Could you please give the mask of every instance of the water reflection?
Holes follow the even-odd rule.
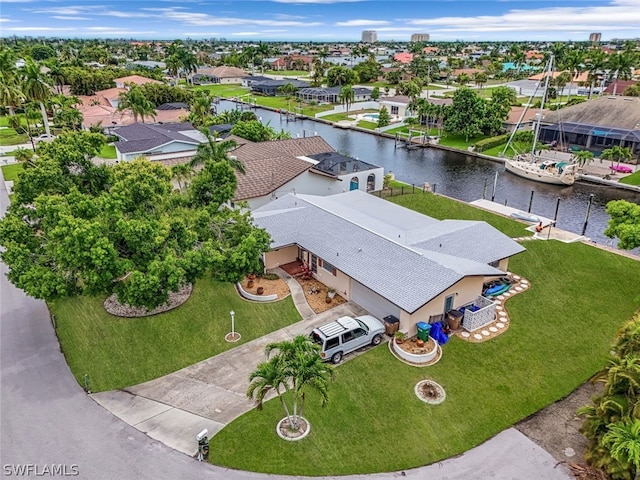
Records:
[[[615,245],[614,241],[603,235],[609,220],[604,208],[609,201],[619,199],[640,203],[640,194],[592,184],[576,184],[566,188],[529,181],[505,172],[502,164],[459,153],[430,148],[419,148],[407,149],[395,144],[394,140],[363,133],[335,128],[312,120],[287,121],[286,117],[268,110],[257,109],[256,113],[264,123],[268,123],[277,130],[284,129],[296,137],[320,135],[339,152],[385,168],[386,172],[392,171],[397,179],[421,187],[426,181],[435,187],[437,192],[464,201],[471,201],[481,198],[486,184],[486,198],[492,199],[495,174],[498,172],[494,201],[527,211],[532,190],[535,192],[531,212],[553,219],[558,197],[560,201],[557,222],[559,228],[577,233],[582,232],[590,194],[594,194],[586,235],[598,243]],[[233,102],[221,102],[219,110],[237,108]]]

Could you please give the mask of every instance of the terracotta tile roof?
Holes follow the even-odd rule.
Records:
[[[581,72],[573,77],[573,83],[582,83],[587,82],[588,72]],[[529,77],[529,80],[541,80],[550,74],[547,72],[542,72]],[[563,72],[555,71],[551,73],[553,79],[557,78]]]
[[[255,143],[244,140],[246,142],[228,154],[234,156],[244,164],[247,174],[237,174],[238,182],[235,198],[237,200],[243,200],[269,194],[310,168],[315,164],[296,157],[335,151],[322,137],[316,136],[314,137]],[[228,137],[238,141],[235,137]]]
[[[539,112],[539,108],[531,108],[512,106],[507,119],[502,123],[516,125],[520,119],[522,112],[526,110],[523,117],[521,121],[522,123],[526,123],[534,121],[536,117]],[[547,114],[551,110],[543,110],[543,116]]]
[[[393,59],[394,61],[402,63],[410,63],[413,59],[413,54],[411,53],[405,52],[402,52],[394,54]]]

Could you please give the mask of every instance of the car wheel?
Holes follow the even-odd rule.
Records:
[[[337,364],[341,361],[343,356],[342,352],[336,352],[331,358],[331,360],[333,364]]]
[[[373,337],[371,344],[375,346],[379,345],[381,343],[382,339],[381,335],[378,334]]]

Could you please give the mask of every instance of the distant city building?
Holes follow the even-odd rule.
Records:
[[[430,35],[425,33],[417,33],[411,35],[411,42],[413,43],[424,42],[428,42],[430,38]]]
[[[601,38],[602,34],[600,33],[591,33],[589,36],[589,41],[594,43],[602,41],[601,40]]]
[[[372,30],[366,30],[362,32],[362,36],[361,41],[363,43],[375,43],[378,41],[377,38],[377,32]]]

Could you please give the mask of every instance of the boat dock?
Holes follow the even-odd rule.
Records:
[[[525,229],[535,234],[531,238],[547,240],[552,239],[566,243],[571,243],[581,241],[588,241],[590,238],[553,227],[553,220],[539,215],[528,213],[524,211],[485,199],[479,199],[469,202],[471,205],[520,221],[529,225]],[[528,222],[522,219],[534,215],[538,220],[536,223]],[[539,232],[536,231],[536,227],[541,221],[543,229]]]

